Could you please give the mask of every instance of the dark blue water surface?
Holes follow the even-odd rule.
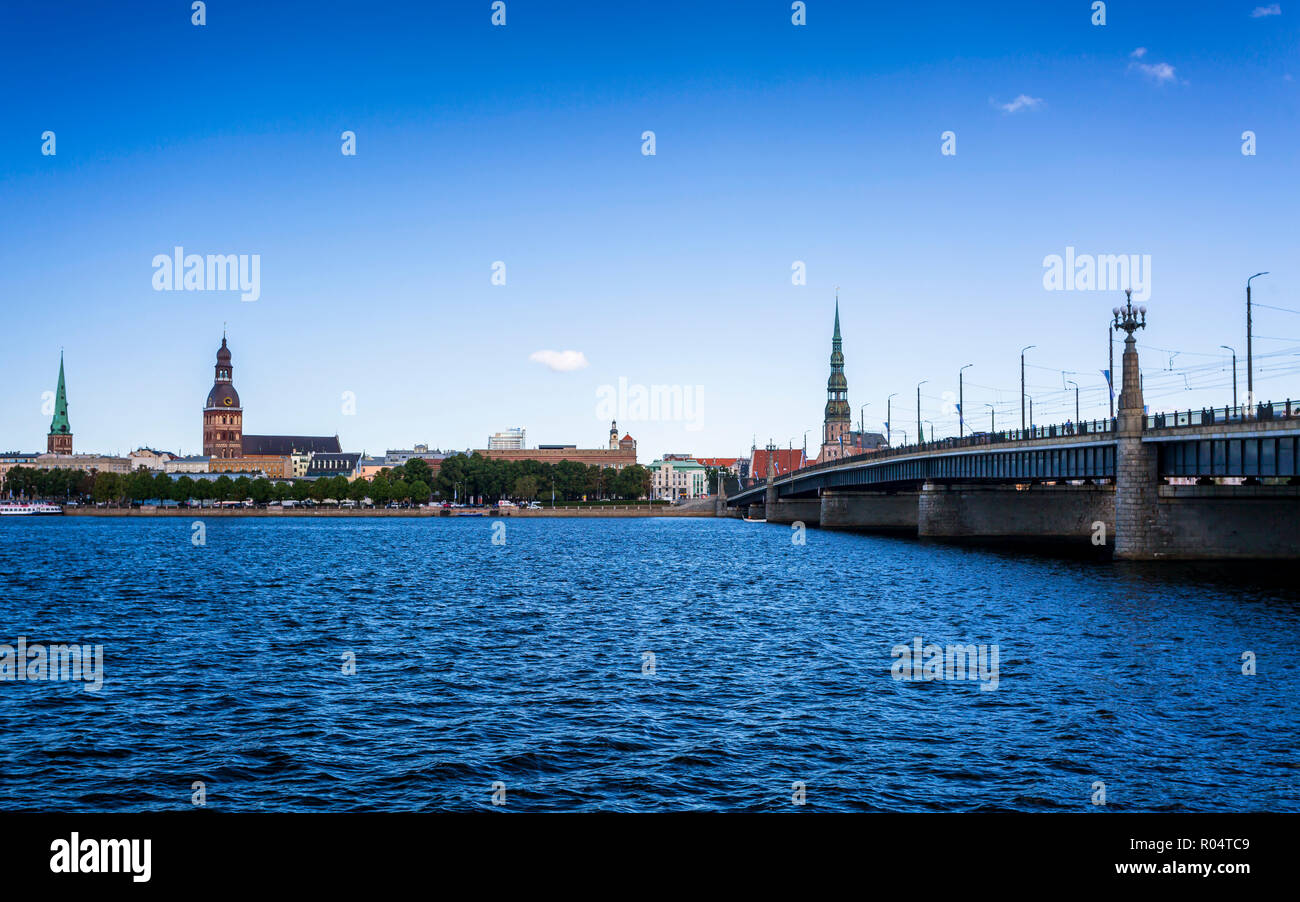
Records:
[[[799,547],[787,527],[707,519],[506,520],[506,544],[492,544],[494,520],[208,519],[205,546],[193,546],[189,519],[0,519],[0,641],[102,643],[106,681],[98,694],[70,682],[0,682],[0,808],[125,811],[191,808],[191,783],[205,781],[208,809],[237,810],[490,810],[493,781],[506,784],[506,810],[792,810],[792,783],[804,782],[808,810],[1092,810],[1093,782],[1105,782],[1109,810],[1300,810],[1299,603],[1282,567],[1144,566],[1047,557],[811,530]],[[999,645],[997,691],[980,691],[979,681],[902,682],[891,676],[892,648],[917,636],[937,644]],[[1257,657],[1257,675],[1240,672],[1245,650]],[[356,655],[356,675],[341,672],[348,651]],[[642,674],[645,652],[655,654],[655,674]]]

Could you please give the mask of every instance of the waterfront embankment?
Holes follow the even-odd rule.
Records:
[[[427,508],[400,509],[272,508],[115,508],[73,507],[65,508],[64,516],[115,517],[164,517],[195,518],[263,517],[352,518],[357,517],[402,518],[509,517],[606,518],[714,517],[712,507],[620,505],[616,506],[564,507],[533,509],[511,508],[475,508],[453,509]]]

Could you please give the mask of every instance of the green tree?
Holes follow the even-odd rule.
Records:
[[[231,499],[235,488],[235,483],[228,475],[222,474],[213,484],[213,496],[217,501],[222,502]]]
[[[260,478],[253,481],[250,490],[250,495],[256,504],[262,505],[266,504],[271,498],[272,494],[272,484],[268,478]]]
[[[99,472],[95,475],[94,486],[92,494],[95,501],[99,503],[114,503],[118,501],[122,494],[121,480],[118,474],[110,472]]]
[[[404,468],[404,478],[413,484],[418,481],[424,482],[427,485],[431,483],[433,478],[431,469],[427,461],[421,458],[412,458],[405,463]]]
[[[417,503],[424,503],[429,500],[431,492],[429,485],[422,480],[417,479],[410,484],[410,496],[411,500]]]
[[[529,475],[520,477],[515,480],[513,490],[513,494],[516,499],[533,500],[537,497],[538,491],[538,479],[534,476]]]

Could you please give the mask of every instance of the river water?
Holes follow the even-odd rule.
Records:
[[[557,811],[1096,810],[1100,782],[1109,811],[1300,811],[1300,617],[1295,566],[1135,565],[809,530],[802,545],[790,527],[709,519],[207,519],[201,535],[187,518],[0,519],[0,645],[26,644],[102,645],[102,685],[37,679],[0,681],[0,809],[118,811],[189,809],[199,780],[207,808],[236,811],[467,810]],[[983,671],[909,670],[897,647],[914,648],[984,646]]]

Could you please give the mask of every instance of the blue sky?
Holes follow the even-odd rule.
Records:
[[[985,428],[992,403],[1000,426],[1018,421],[1019,348],[1030,344],[1028,381],[1038,423],[1074,417],[1073,378],[1085,417],[1105,415],[1106,328],[1118,291],[1045,291],[1043,258],[1062,253],[1151,255],[1150,327],[1141,335],[1149,405],[1157,410],[1231,401],[1227,345],[1237,346],[1245,395],[1244,279],[1256,271],[1255,301],[1299,310],[1296,212],[1300,179],[1300,6],[1252,3],[1107,3],[1107,25],[1092,26],[1090,2],[888,4],[808,0],[807,26],[792,26],[790,2],[613,3],[507,0],[507,26],[492,27],[490,2],[261,4],[216,0],[196,28],[187,2],[9,3],[0,12],[0,74],[6,87],[0,137],[5,335],[0,361],[0,446],[42,450],[50,418],[40,410],[64,347],[76,448],[123,453],[141,444],[199,453],[201,416],[223,323],[227,323],[247,432],[340,434],[345,448],[373,452],[423,441],[444,448],[482,447],[489,432],[524,425],[532,443],[603,444],[609,428],[596,409],[601,385],[701,386],[691,420],[620,421],[646,460],[666,450],[727,457],[747,452],[752,439],[816,443],[824,403],[835,286],[839,287],[850,404],[877,430],[894,392],[894,425],[914,435],[919,380],[923,415],[941,435],[957,431],[950,401],[966,363],[968,417]],[[180,245],[189,253],[261,255],[261,294],[153,291],[153,258]],[[1262,398],[1300,395],[1300,315],[1261,307],[1256,313],[1256,391]],[[559,373],[529,358],[538,350],[581,351],[587,367]],[[340,153],[342,131],[356,132],[356,156]],[[1243,131],[1256,132],[1257,154],[1241,154]],[[941,155],[942,132],[956,133],[956,155]],[[55,131],[57,155],[41,155],[44,131]],[[791,284],[793,262],[806,264],[807,285]],[[643,131],[655,131],[656,155],[642,155]],[[493,262],[506,263],[506,285],[491,284]]]

